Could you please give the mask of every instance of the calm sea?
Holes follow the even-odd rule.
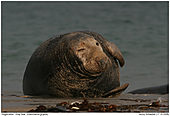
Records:
[[[122,53],[126,62],[125,66],[120,71],[120,78],[121,84],[130,83],[127,92],[134,89],[152,86],[161,85],[168,83],[169,69],[169,52],[168,25],[169,3],[168,2],[1,2],[2,11],[1,18],[2,22],[1,41],[1,74],[2,93],[18,94],[22,94],[22,81],[24,72],[29,59],[36,48],[45,40],[56,35],[81,30],[88,30],[96,32],[100,34],[109,41],[114,43],[118,46]]]

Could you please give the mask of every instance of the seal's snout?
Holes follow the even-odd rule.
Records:
[[[103,58],[102,58],[98,61],[100,66],[101,70],[105,70],[109,68],[111,66],[111,62],[109,58],[105,57]]]

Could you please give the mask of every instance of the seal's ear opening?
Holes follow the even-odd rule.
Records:
[[[123,67],[125,63],[124,58],[123,60],[123,56],[119,49],[116,45],[111,42],[107,42],[107,44],[108,52],[119,61],[120,66]]]

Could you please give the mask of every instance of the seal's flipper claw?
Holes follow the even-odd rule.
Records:
[[[129,85],[129,83],[125,83],[127,84],[123,84],[123,85],[112,90],[102,95],[101,97],[118,97]]]

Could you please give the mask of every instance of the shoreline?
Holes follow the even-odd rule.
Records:
[[[114,98],[87,98],[89,104],[90,103],[100,103],[106,105],[110,105],[112,104],[118,106],[116,107],[127,106],[138,106],[137,108],[133,108],[129,109],[133,112],[137,111],[138,112],[169,112],[169,94],[162,95],[154,94],[140,94],[142,95],[137,94],[133,95],[134,94],[122,94],[118,97]],[[69,104],[76,102],[83,102],[83,98],[58,98],[40,97],[33,97],[29,96],[25,97],[7,96],[2,96],[1,99],[1,113],[10,112],[21,112],[28,113],[31,109],[35,110],[38,106],[42,105],[46,107],[50,107],[51,106],[56,107],[56,104],[63,103],[61,102],[66,102]],[[158,101],[159,101],[160,107],[150,108],[145,107],[145,106]],[[167,107],[162,107],[165,106]]]

